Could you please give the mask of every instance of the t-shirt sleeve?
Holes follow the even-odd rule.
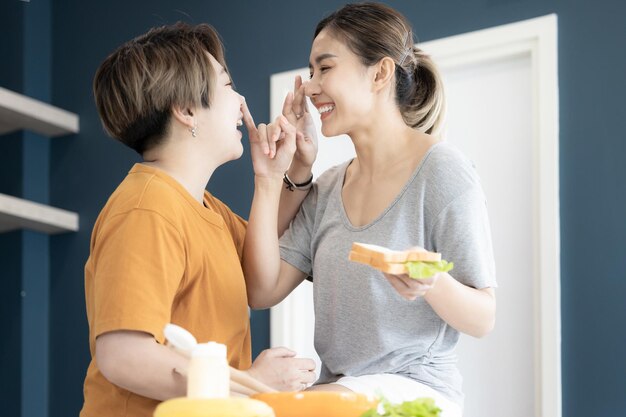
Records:
[[[485,197],[480,186],[475,186],[466,191],[451,202],[443,209],[436,219],[431,235],[431,244],[435,251],[442,254],[443,259],[454,263],[454,268],[449,274],[460,282],[471,287],[479,289],[497,286],[492,242]]]
[[[96,254],[93,287],[95,308],[93,328],[96,337],[106,332],[118,330],[129,330],[146,332],[153,335],[159,342],[163,342],[163,326],[170,321],[173,301],[184,275],[185,267],[185,248],[182,237],[175,227],[158,213],[141,209],[135,209],[130,212],[113,217],[103,227],[94,247]]]
[[[312,278],[312,233],[314,226],[318,192],[315,184],[302,204],[298,212],[288,228],[280,239],[279,243],[281,259],[288,263]]]

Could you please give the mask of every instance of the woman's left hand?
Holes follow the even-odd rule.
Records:
[[[294,157],[294,162],[304,167],[311,167],[315,161],[318,149],[318,143],[315,125],[312,116],[309,112],[305,92],[305,85],[300,76],[296,76],[294,82],[294,90],[287,95],[284,101],[283,106],[282,113],[292,125],[296,126],[298,134],[296,143],[297,147]]]
[[[243,120],[247,128],[250,142],[251,152],[255,175],[262,177],[269,177],[282,178],[285,172],[289,167],[296,149],[296,128],[283,116],[278,116],[273,123],[255,125],[245,101],[242,105]]]
[[[385,277],[393,287],[401,296],[407,300],[412,301],[419,297],[423,297],[435,284],[440,274],[436,274],[429,278],[423,279],[418,279],[410,278],[408,274],[396,275],[383,273]]]

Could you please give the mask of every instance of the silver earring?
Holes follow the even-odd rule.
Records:
[[[196,137],[197,136],[196,133],[196,128],[195,126],[190,129],[192,136],[192,137]]]

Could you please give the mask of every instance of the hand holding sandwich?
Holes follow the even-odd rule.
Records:
[[[428,251],[420,247],[415,247],[402,251],[396,251],[375,245],[354,242],[349,256],[350,260],[371,266],[381,271],[392,286],[403,298],[411,301],[426,294],[435,285],[440,273],[450,271],[454,264],[441,260],[441,254]]]
[[[349,260],[370,266],[381,271],[396,291],[405,299],[412,300],[422,296],[439,316],[457,330],[475,337],[481,337],[489,333],[493,327],[495,320],[495,294],[493,288],[476,289],[463,284],[447,273],[454,265],[441,259],[441,254],[427,251],[421,247],[412,248],[402,251],[396,251],[380,246],[361,243],[353,243],[349,256]]]
[[[435,274],[429,278],[418,280],[412,278],[407,274],[398,275],[383,273],[384,276],[397,292],[405,299],[411,301],[423,296],[431,289],[433,288],[440,274]]]

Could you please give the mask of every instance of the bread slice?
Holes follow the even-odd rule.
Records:
[[[356,262],[365,264],[387,273],[394,274],[404,274],[408,273],[405,263],[410,261],[433,262],[441,261],[441,254],[427,251],[422,248],[416,247],[401,251],[392,250],[381,246],[355,242],[352,246],[349,256],[349,260]]]
[[[411,248],[401,251],[392,250],[381,246],[369,244],[354,242],[350,251],[363,255],[367,255],[373,260],[378,262],[397,263],[401,263],[411,261],[436,262],[441,260],[441,254],[427,251],[425,249],[418,247]]]
[[[373,259],[368,255],[357,252],[351,251],[349,254],[349,260],[367,265],[386,273],[397,275],[403,274],[407,274],[408,270],[405,263],[390,263]]]

